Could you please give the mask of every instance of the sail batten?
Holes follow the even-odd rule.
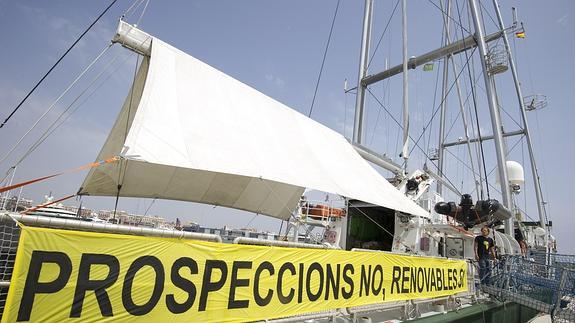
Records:
[[[119,177],[121,181],[120,196],[150,197],[190,201],[226,206],[287,219],[296,207],[302,192],[307,188],[333,193],[416,215],[428,215],[425,211],[399,192],[368,164],[341,135],[231,77],[161,41],[153,38],[149,66],[143,65],[134,86],[134,93],[141,90],[137,98],[137,107],[128,108],[126,102],[120,115],[124,123],[117,121],[100,154],[123,153],[127,156],[136,156],[134,160],[124,160],[128,164],[108,166],[89,172],[80,193],[94,195],[117,195]],[[125,127],[128,110],[134,117],[124,142],[119,145],[117,138]],[[125,167],[125,172],[119,176],[120,167]]]

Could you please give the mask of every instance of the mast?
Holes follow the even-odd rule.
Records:
[[[475,166],[473,160],[473,155],[469,133],[469,124],[465,113],[461,90],[459,80],[460,79],[456,78],[455,83],[459,102],[460,112],[464,129],[464,139],[466,142],[467,151],[468,151],[470,165],[474,180],[477,193],[477,200],[481,199],[483,195],[481,168],[481,164],[478,156],[478,163],[479,171],[476,175]],[[454,75],[458,75],[458,71],[455,63],[452,58],[450,60]],[[479,181],[477,178],[477,174],[479,174]],[[444,142],[443,147],[447,147]]]
[[[530,160],[532,175],[534,182],[538,211],[541,228],[546,229],[546,225],[544,217],[545,212],[544,209],[544,204],[542,196],[540,180],[538,175],[536,163],[534,156],[533,147],[529,130],[525,107],[523,100],[523,97],[516,67],[511,51],[511,49],[508,38],[505,32],[503,34],[503,39],[508,56],[509,63],[512,73],[513,78],[522,118],[524,129],[523,129],[527,144]],[[493,2],[501,31],[504,31],[505,29],[498,2],[497,0],[493,0]]]
[[[438,147],[438,176],[443,177],[444,154],[445,120],[446,107],[447,103],[448,71],[448,63],[451,55],[447,54],[443,60],[443,71],[442,90],[440,110],[439,142]],[[449,35],[449,30],[450,26],[449,22],[449,18],[451,6],[451,1],[447,0],[447,12],[443,14],[444,18],[444,26],[445,36],[444,45],[448,46],[450,42]],[[437,193],[442,196],[443,188],[442,181],[437,181]]]
[[[369,51],[371,32],[372,6],[374,0],[366,0],[365,3],[363,29],[362,40],[357,90],[356,105],[354,123],[354,129],[352,141],[357,144],[362,144],[363,136],[363,127],[365,92],[367,85],[362,82],[367,73],[367,66]]]
[[[469,4],[475,29],[475,36],[478,46],[480,52],[482,69],[484,74],[485,86],[489,106],[497,159],[500,184],[502,195],[502,204],[509,209],[512,210],[512,204],[507,174],[506,161],[500,116],[496,102],[492,79],[492,76],[489,74],[486,61],[487,54],[487,50],[481,23],[478,12],[476,0],[469,0]],[[509,235],[513,235],[513,228],[512,219],[505,220],[505,233]]]
[[[409,156],[409,118],[408,95],[408,71],[407,36],[407,7],[406,0],[402,0],[402,38],[403,40],[402,45],[403,61],[402,65],[403,73],[403,146],[401,155],[404,160],[404,170],[407,174],[407,163]]]

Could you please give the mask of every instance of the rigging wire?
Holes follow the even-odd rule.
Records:
[[[434,93],[433,100],[433,105],[434,107],[436,103],[438,90],[439,78],[440,73],[439,72],[440,69],[438,68],[436,72],[436,76]],[[428,135],[428,137],[426,151],[429,151],[429,147],[431,143],[431,130]],[[422,131],[425,131],[425,128],[422,128]],[[442,42],[443,44],[443,39]]]
[[[146,216],[151,208],[157,200],[157,198],[153,198],[153,199],[149,205],[146,209],[144,213],[144,216]]]
[[[146,0],[146,2],[138,19],[137,19],[135,24],[134,25],[134,26],[138,26],[146,11],[149,4],[150,0]]]
[[[522,141],[521,149],[522,165],[525,165],[525,152],[524,148],[525,144],[525,141]],[[527,209],[527,194],[525,185],[524,185],[523,189],[524,195],[523,193],[524,208]]]
[[[121,15],[120,20],[121,20],[127,16],[133,10],[137,9],[145,0],[134,0],[134,1],[130,7]]]
[[[461,75],[463,71],[463,68],[456,77],[446,93],[445,97],[443,97],[441,101],[435,109],[430,119],[424,128],[424,131],[420,134],[415,142],[415,146],[411,147],[410,154],[411,154],[423,136],[433,121],[434,118],[439,111],[441,104],[445,101],[447,97],[451,92],[457,81]],[[466,62],[464,67],[469,65],[469,58]],[[476,51],[473,49],[472,54]]]
[[[103,75],[115,62],[119,56],[118,53],[104,68],[90,83],[68,106],[56,119],[40,137],[13,166],[13,167],[17,166],[27,158],[32,153],[56,130],[61,126],[81,107],[89,100],[92,96],[113,74],[110,73],[107,77],[94,88],[91,91],[69,114],[65,115],[85,93],[89,91],[95,83],[99,81]],[[120,65],[124,63],[128,58],[127,56]]]
[[[493,24],[497,27],[499,27],[499,25],[495,20],[492,15],[489,11],[484,5],[482,1],[479,1],[479,4],[480,6],[483,10],[479,12],[484,13],[485,11]],[[483,21],[483,25],[485,26],[484,18],[483,13],[481,16]]]
[[[124,137],[123,139],[124,145],[127,138],[130,122],[131,112],[133,100],[133,94],[135,90],[136,86],[136,80],[138,72],[138,68],[140,55],[136,55],[136,62],[133,77],[133,87],[130,92],[130,97],[126,119],[126,123]],[[119,168],[117,184],[117,193],[116,195],[113,216],[114,220],[116,217],[117,207],[119,200],[120,191],[122,187],[125,176],[128,163],[128,159],[122,158],[119,164]]]
[[[392,240],[395,236],[392,233],[380,224],[371,217],[366,214],[368,213],[366,213],[358,207],[348,203],[349,207],[356,209],[358,211],[364,216],[372,222],[390,236],[391,236]],[[410,250],[411,250],[411,248],[403,242],[399,241],[398,242],[400,243],[405,247]]]
[[[476,145],[477,158],[479,170],[481,171],[481,167],[486,171],[485,163],[482,164],[480,161],[483,157],[483,145]],[[476,98],[476,94],[478,85],[478,81],[474,81],[469,84],[470,88],[476,91],[471,91],[473,96],[474,101],[474,106],[477,107]],[[480,76],[476,77],[475,69],[468,68],[469,72],[469,80],[474,80],[478,80]],[[466,10],[467,14],[467,21],[469,29],[471,29],[472,20],[471,15],[471,10]],[[483,183],[482,181],[480,186],[481,192],[481,197],[484,198],[483,187]],[[471,66],[476,66],[474,57],[472,55],[471,62]],[[471,127],[473,131],[476,138],[480,138],[480,134],[475,134],[475,127]],[[472,109],[468,109],[472,120],[474,115],[471,112]],[[479,132],[479,120],[480,119],[476,118],[477,127]],[[462,11],[458,10],[458,14],[461,20],[461,12]],[[463,11],[466,5],[465,2],[462,9]],[[489,184],[486,179],[485,183],[488,185]],[[481,85],[478,86],[481,88]]]
[[[74,80],[58,97],[40,117],[36,121],[31,127],[13,146],[0,160],[0,164],[6,160],[7,158],[19,145],[27,136],[39,123],[56,105],[60,101],[64,95],[66,95],[69,91],[92,67],[109,49],[113,44],[111,43],[105,47],[97,56]]]
[[[523,138],[523,136],[517,140],[512,147],[507,153],[506,151],[506,157],[508,157],[522,140]],[[497,193],[501,194],[501,191],[495,186],[488,183],[489,186],[494,189]],[[494,166],[487,174],[487,176],[491,175],[497,168],[497,166]],[[476,189],[475,189],[470,193],[472,194],[474,193]]]
[[[319,73],[315,87],[314,93],[311,104],[309,114],[308,112],[308,117],[312,117],[311,116],[313,109],[320,82],[327,54],[331,40],[332,35],[340,3],[340,0],[338,0],[336,6],[334,14],[332,21],[328,38],[324,52],[320,69]]]
[[[447,17],[451,20],[456,24],[460,26],[460,28],[462,28],[468,33],[470,33],[469,30],[468,30],[464,27],[457,21],[454,18],[447,14],[447,12],[443,9],[441,8],[435,3],[431,0],[428,0],[428,2],[432,4],[434,6],[440,11],[441,11],[444,16]],[[455,2],[457,2],[456,0]]]
[[[366,88],[369,94],[373,97],[380,107],[384,109],[385,111],[398,126],[401,131],[403,125],[399,123],[399,122],[387,108],[371,91],[368,86],[368,88]],[[427,159],[431,161],[431,159],[426,151],[419,145],[418,141],[413,140],[413,139],[410,134],[409,137],[414,143],[414,145],[410,153],[417,147],[424,154]],[[448,177],[443,178],[450,183],[453,187],[455,187]],[[434,166],[438,167],[436,164],[432,162]]]
[[[370,65],[378,50],[382,40],[385,35],[387,30],[396,11],[399,4],[400,0],[397,0],[395,5],[383,31],[378,41],[370,59],[367,65],[367,67],[368,69]]]
[[[531,92],[534,92],[534,84],[530,66],[529,61],[529,51],[525,51],[526,55],[525,55],[527,63],[526,65],[528,73],[530,86],[531,88]],[[518,66],[518,57],[516,53],[518,53],[516,45],[516,39],[517,38],[513,37],[513,43],[514,51],[513,51],[515,58],[515,65]],[[535,172],[536,176],[539,180],[537,189],[542,193],[543,191],[541,181],[539,175],[539,171],[538,167],[535,167]],[[543,212],[545,217],[545,220],[548,224],[547,209],[547,204],[545,201],[541,201],[542,203]],[[537,127],[537,132],[541,135],[539,120],[537,111],[535,111],[535,116]],[[542,146],[542,135],[538,136],[539,142],[539,146]],[[542,166],[544,173],[545,171],[545,165],[544,163],[545,159],[543,159]]]
[[[479,143],[481,157],[482,161],[483,169],[485,173],[485,177],[486,189],[487,197],[490,198],[490,192],[489,187],[488,176],[486,168],[485,156],[483,146],[483,141],[481,138],[481,131],[479,121],[478,110],[477,105],[476,94],[473,85],[473,78],[471,74],[471,69],[468,63],[470,59],[473,55],[473,51],[470,56],[465,50],[466,61],[467,60],[466,64],[462,67],[462,71],[467,67],[469,80],[471,84],[471,89],[473,101],[473,105],[475,114],[476,123],[478,134],[477,138]],[[462,21],[461,16],[461,12],[459,6],[459,2],[455,1],[460,22]],[[462,37],[464,37],[463,28],[461,24],[459,24]],[[483,189],[482,191],[482,200],[483,198]],[[483,187],[483,183],[481,183],[481,187]]]
[[[88,27],[84,31],[73,43],[64,53],[42,77],[33,87],[7,117],[0,125],[1,129],[20,108],[29,97],[55,68],[64,58],[76,45],[84,36],[100,19],[118,0],[113,0]]]

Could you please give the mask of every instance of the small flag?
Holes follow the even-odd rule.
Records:
[[[423,71],[433,71],[434,67],[434,64],[432,63],[426,63],[428,64],[424,64],[423,69]]]
[[[521,38],[521,39],[525,38],[525,32],[523,31],[519,31],[515,33],[516,38]]]

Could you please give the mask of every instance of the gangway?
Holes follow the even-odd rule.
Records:
[[[527,257],[517,256],[507,256],[502,258],[495,267],[489,284],[481,285],[481,290],[502,301],[511,301],[539,311],[545,313],[550,314],[554,322],[575,322],[575,255],[565,255],[537,253]]]

